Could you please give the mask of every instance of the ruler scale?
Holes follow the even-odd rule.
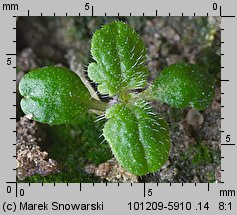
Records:
[[[237,202],[236,198],[237,186],[237,174],[236,170],[237,156],[235,125],[236,90],[235,82],[237,76],[234,67],[236,56],[237,21],[235,8],[237,3],[233,0],[227,2],[217,1],[196,1],[190,4],[189,0],[182,0],[178,2],[169,1],[151,0],[133,3],[121,0],[117,2],[106,0],[97,1],[93,0],[83,1],[68,0],[67,2],[45,1],[33,2],[29,0],[7,1],[1,3],[0,13],[1,31],[1,70],[2,76],[0,82],[2,100],[1,105],[2,120],[5,126],[1,128],[2,144],[2,153],[0,157],[1,169],[0,187],[1,193],[1,214],[105,214],[184,214],[237,214]],[[16,20],[18,16],[221,16],[221,22],[221,126],[221,183],[103,183],[16,183],[16,127],[15,123],[16,119],[16,43]]]

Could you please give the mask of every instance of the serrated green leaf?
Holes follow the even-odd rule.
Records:
[[[152,99],[154,99],[162,101],[172,106],[177,108],[192,107],[196,109],[200,110],[204,109],[208,107],[212,101],[214,96],[214,85],[213,80],[209,74],[202,68],[194,64],[184,63],[177,63],[179,64],[174,64],[167,67],[161,72],[160,76],[155,79],[153,83],[143,94]]]
[[[139,100],[134,104],[116,104],[107,110],[106,115],[108,119],[103,130],[103,135],[110,145],[114,155],[121,165],[130,172],[136,175],[144,175],[150,172],[155,172],[161,168],[167,160],[169,155],[170,143],[169,129],[165,120],[153,112],[150,105],[143,101]]]
[[[49,67],[41,68],[31,71],[24,76],[21,80],[19,84],[19,88],[20,94],[24,97],[21,101],[21,107],[24,113],[29,115],[30,114],[34,120],[44,123],[55,124],[62,124],[70,122],[81,113],[88,109],[88,102],[90,98],[90,95],[87,89],[81,81],[79,77],[73,72],[67,69],[62,67],[57,67],[51,66]]]
[[[144,43],[134,29],[125,23],[121,22],[115,22],[105,25],[94,33],[91,44],[91,52],[93,57],[96,62],[89,64],[88,69],[88,74],[90,79],[99,84],[98,89],[102,94],[108,94],[112,96],[121,94],[126,93],[127,90],[132,89],[142,88],[147,84],[148,69],[144,66],[146,59],[146,48]]]

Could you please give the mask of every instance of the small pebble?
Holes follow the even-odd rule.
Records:
[[[203,115],[198,111],[194,109],[190,109],[187,114],[186,119],[188,124],[194,126],[192,127],[197,127],[201,125],[203,123],[204,119]]]

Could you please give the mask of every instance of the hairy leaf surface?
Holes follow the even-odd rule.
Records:
[[[130,89],[143,88],[147,82],[148,70],[145,66],[146,56],[146,49],[144,43],[134,29],[125,23],[121,22],[114,22],[109,24],[105,25],[94,33],[91,44],[91,53],[95,61],[94,63],[89,64],[88,69],[88,74],[90,79],[99,84],[98,89],[102,94],[108,94],[111,96],[118,95],[125,92]]]
[[[24,97],[21,101],[21,108],[25,114],[31,114],[34,120],[45,123],[54,124],[61,124],[71,122],[79,114],[83,112],[87,109],[88,105],[87,104],[90,98],[90,95],[87,89],[81,81],[79,77],[73,72],[65,68],[61,67],[56,67],[52,66],[33,70],[31,71],[22,78],[20,82],[19,87],[20,94]]]
[[[196,109],[200,110],[204,109],[208,107],[212,101],[214,96],[214,85],[213,80],[207,72],[202,68],[196,65],[187,63],[177,63],[179,64],[174,64],[167,67],[162,71],[160,75],[153,83],[144,93],[148,93],[150,98],[159,100],[164,102],[172,106],[177,108],[192,107]]]
[[[108,120],[105,125],[103,132],[105,138],[109,143],[116,158],[122,165],[126,169],[130,172],[137,175],[144,175],[150,172],[155,172],[161,168],[167,160],[169,154],[170,144],[169,128],[165,120],[153,112],[150,105],[143,101],[139,100],[134,104],[116,104],[106,111],[106,116]]]

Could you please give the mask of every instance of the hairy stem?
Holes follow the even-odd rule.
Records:
[[[70,65],[70,69],[76,73],[80,78],[81,80],[84,84],[90,93],[93,98],[97,100],[99,100],[99,97],[91,85],[87,78],[83,69],[82,65],[77,63],[76,56],[75,58],[76,54],[73,52],[75,51],[70,50],[67,55],[66,58],[67,56]]]
[[[88,105],[90,109],[101,111],[103,112],[108,108],[109,104],[106,102],[100,101],[92,98],[88,101]]]
[[[139,93],[135,94],[132,95],[132,99],[130,100],[134,101],[133,100],[135,101],[139,99],[145,100],[147,101],[154,100],[153,96],[151,95],[153,94],[152,91],[152,86],[151,84],[148,88],[143,91]]]

